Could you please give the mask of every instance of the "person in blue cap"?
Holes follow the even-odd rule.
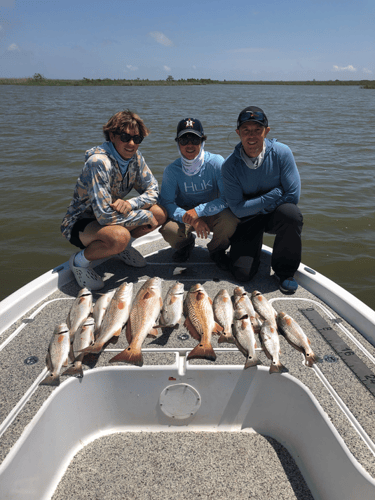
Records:
[[[238,118],[236,131],[241,141],[223,164],[222,171],[225,197],[230,208],[240,221],[231,240],[230,263],[232,273],[238,281],[250,281],[258,270],[264,232],[276,235],[274,243],[271,264],[281,290],[286,293],[294,293],[299,285],[293,277],[300,264],[302,248],[301,237],[303,218],[298,205],[301,188],[300,176],[292,152],[289,147],[275,139],[269,140],[267,136],[270,130],[267,117],[262,109],[251,105],[240,112]]]
[[[221,168],[224,158],[220,155],[211,153],[204,150],[206,137],[200,120],[193,118],[186,118],[178,122],[176,140],[180,157],[164,169],[158,204],[167,209],[168,217],[166,222],[159,230],[165,240],[176,250],[172,257],[175,262],[183,262],[188,260],[195,243],[195,236],[191,233],[195,231],[199,238],[207,238],[212,231],[213,235],[207,246],[211,258],[220,269],[229,269],[229,261],[226,251],[230,244],[229,238],[234,234],[238,220],[230,210],[223,196],[223,186],[221,172]]]

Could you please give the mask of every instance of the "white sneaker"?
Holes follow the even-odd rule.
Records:
[[[82,267],[78,267],[74,265],[74,259],[77,254],[73,254],[69,260],[69,266],[77,282],[81,288],[87,288],[90,290],[97,290],[103,288],[105,284],[102,279],[92,268],[88,267],[86,268]]]
[[[147,263],[145,259],[138,250],[129,245],[128,246],[123,252],[122,252],[118,254],[119,259],[125,263],[126,264],[130,266],[139,268],[144,267],[148,264]]]

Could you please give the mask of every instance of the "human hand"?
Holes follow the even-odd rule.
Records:
[[[184,216],[182,217],[182,221],[186,224],[188,224],[193,225],[193,221],[199,218],[194,208],[185,212]]]
[[[119,198],[115,202],[110,204],[111,208],[120,213],[126,216],[132,211],[132,207],[130,203],[126,200],[123,200]]]
[[[210,230],[207,224],[202,220],[198,218],[198,219],[193,220],[193,223],[191,224],[195,230],[198,236],[199,237],[205,239],[207,238],[210,232]]]

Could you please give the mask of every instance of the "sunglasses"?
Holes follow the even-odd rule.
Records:
[[[194,145],[197,145],[201,144],[201,138],[195,135],[186,134],[178,139],[178,143],[183,146],[186,146],[189,142]]]
[[[143,136],[139,135],[131,135],[127,133],[122,133],[117,135],[121,136],[120,137],[120,140],[125,143],[130,142],[128,141],[133,140],[134,144],[140,144],[143,140]]]

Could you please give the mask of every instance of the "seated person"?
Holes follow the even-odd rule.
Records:
[[[116,113],[103,127],[105,142],[101,145],[87,151],[85,157],[86,161],[76,184],[73,197],[61,226],[62,235],[74,245],[83,250],[72,255],[69,261],[70,267],[79,285],[96,291],[105,285],[102,279],[89,265],[92,261],[116,255],[127,265],[138,267],[146,266],[146,262],[142,255],[130,245],[132,237],[136,238],[150,232],[166,221],[166,211],[156,204],[159,192],[157,181],[148,167],[142,155],[138,150],[139,145],[149,132],[140,116],[128,110]],[[140,195],[127,200],[122,199],[134,188]]]
[[[293,276],[300,264],[302,248],[301,237],[303,218],[298,206],[301,187],[300,176],[292,152],[287,145],[265,138],[270,130],[265,113],[258,107],[251,106],[244,109],[238,116],[236,132],[241,140],[234,151],[224,162],[222,170],[225,197],[231,210],[241,220],[231,240],[230,260],[232,273],[238,281],[249,281],[258,270],[264,232],[277,235],[274,242],[271,264],[283,292],[294,293],[298,286]]]
[[[183,262],[189,259],[194,243],[195,236],[191,233],[194,229],[199,237],[206,238],[213,231],[213,237],[207,246],[212,260],[222,269],[228,269],[228,259],[226,251],[230,244],[229,238],[234,234],[238,220],[229,209],[223,195],[223,187],[221,173],[221,166],[224,160],[222,156],[203,151],[206,138],[201,121],[191,118],[186,118],[178,123],[176,140],[180,156],[164,170],[161,190],[158,203],[167,210],[168,220],[159,230],[163,237],[176,251],[172,257],[175,262]]]

